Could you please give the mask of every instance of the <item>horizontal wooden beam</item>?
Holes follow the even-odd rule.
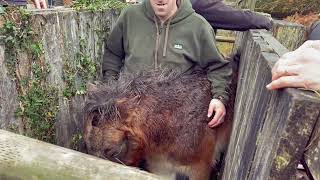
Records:
[[[89,179],[97,180],[114,179],[127,179],[136,180],[145,179],[152,180],[161,179],[161,178],[152,174],[130,167],[118,164],[75,151],[50,144],[23,136],[8,132],[9,131],[0,130],[0,179],[57,179],[66,180]]]
[[[235,38],[233,37],[220,36],[216,36],[216,40],[217,42],[221,42],[234,43],[235,42]]]

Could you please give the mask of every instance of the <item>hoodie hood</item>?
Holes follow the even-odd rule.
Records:
[[[179,0],[181,1],[177,11],[173,17],[171,18],[170,23],[173,24],[177,23],[181,21],[195,12],[192,8],[192,6],[189,0]],[[156,16],[153,9],[152,8],[150,1],[151,0],[144,0],[143,4],[145,13],[148,18],[152,21],[154,21],[154,17]]]
[[[166,26],[164,41],[163,46],[163,51],[162,56],[166,58],[167,50],[167,46],[169,35],[169,26],[177,23],[183,20],[191,15],[195,12],[192,8],[191,4],[189,0],[180,0],[178,8],[176,13],[165,22]],[[154,61],[154,65],[155,69],[158,68],[158,52],[160,47],[160,43],[161,39],[160,36],[161,31],[159,27],[159,19],[155,14],[150,2],[150,0],[144,0],[143,4],[144,12],[148,19],[154,22],[155,23],[156,31],[156,41],[155,46]]]

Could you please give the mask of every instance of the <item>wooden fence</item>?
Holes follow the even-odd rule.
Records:
[[[295,179],[297,165],[303,157],[305,149],[310,140],[316,124],[319,120],[320,108],[320,99],[314,93],[295,89],[287,89],[276,91],[268,91],[265,87],[271,80],[271,69],[274,63],[288,50],[273,37],[271,33],[264,30],[252,30],[238,36],[236,44],[240,48],[241,58],[239,68],[238,83],[234,113],[234,119],[232,135],[225,161],[225,166],[223,175],[223,179],[250,179],[254,180],[259,179]],[[307,156],[314,159],[320,156],[310,153],[316,153],[315,146],[320,144],[313,145],[316,142],[311,142],[313,148]],[[311,159],[309,166],[315,169],[319,168],[319,161],[311,163]],[[315,131],[313,136],[317,136]]]

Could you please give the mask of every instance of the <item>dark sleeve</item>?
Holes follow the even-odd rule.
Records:
[[[119,73],[123,66],[123,60],[125,56],[124,45],[123,46],[124,24],[124,19],[125,21],[124,15],[125,12],[121,14],[111,32],[105,43],[104,55],[103,57],[102,66],[103,80],[106,81],[112,79],[114,79],[113,80],[118,78]]]
[[[310,33],[309,33],[307,38],[309,39],[307,40],[320,40],[320,20],[316,20],[318,21],[315,21],[312,25],[310,29]]]
[[[196,12],[204,17],[210,24],[214,29],[223,29],[228,30],[245,31],[251,29],[265,29],[270,30],[272,26],[271,21],[266,17],[262,15],[257,14],[251,11],[243,10],[231,7],[226,5],[220,0],[191,0],[193,8]]]
[[[211,83],[212,99],[219,99],[226,105],[229,99],[232,70],[230,62],[223,58],[216,45],[215,39],[215,35],[213,29],[208,26],[201,34],[201,52],[199,66],[207,70],[207,75],[208,79]]]

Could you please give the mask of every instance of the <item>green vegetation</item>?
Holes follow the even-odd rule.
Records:
[[[72,142],[71,148],[75,150],[79,150],[80,144],[83,140],[82,134],[74,134],[72,137],[72,139],[71,144]]]
[[[94,11],[100,11],[106,9],[120,9],[120,10],[127,6],[127,3],[124,3],[118,0],[76,0],[73,5],[72,7],[77,10],[85,10]]]
[[[0,28],[0,33],[3,37],[6,46],[5,53],[5,64],[8,70],[8,74],[16,84],[18,95],[19,106],[16,110],[16,117],[20,119],[22,123],[22,129],[23,134],[37,139],[46,141],[51,143],[55,143],[55,130],[54,126],[56,121],[56,117],[59,111],[59,100],[62,96],[69,100],[76,95],[84,95],[86,92],[86,82],[96,79],[100,68],[98,62],[97,58],[101,57],[100,53],[96,58],[91,55],[92,50],[88,45],[87,36],[79,37],[78,52],[73,52],[75,56],[69,55],[64,58],[63,75],[65,83],[65,87],[60,93],[58,87],[48,83],[47,80],[51,70],[50,65],[44,60],[44,49],[38,33],[41,30],[33,23],[32,23],[34,16],[22,9],[14,7],[4,9],[2,14],[0,10],[1,19],[3,23]],[[106,35],[106,31],[110,30],[108,26],[105,27],[98,23],[97,27],[92,27],[98,38],[98,47],[102,46],[104,40]],[[101,8],[95,10],[101,10],[106,7],[111,8],[121,8],[124,4],[115,0],[106,2]],[[81,139],[80,135],[76,135],[72,138],[73,144],[75,150]],[[18,127],[11,127],[12,131],[18,132]],[[94,4],[91,4],[88,9],[93,10]],[[71,45],[65,49],[70,49],[75,46]],[[96,1],[98,6],[102,1]],[[87,1],[80,1],[84,3]]]
[[[306,14],[310,12],[320,13],[320,11],[319,0],[258,0],[256,4],[256,11],[265,12],[270,14],[274,17],[278,17],[281,18],[298,13]]]
[[[289,165],[291,158],[290,154],[286,152],[284,152],[280,155],[276,156],[275,161],[276,169],[279,171],[283,170],[285,168]]]
[[[56,115],[58,111],[58,89],[55,87],[46,83],[46,79],[50,71],[50,66],[44,62],[43,53],[43,48],[41,42],[37,40],[37,35],[33,30],[31,23],[32,19],[30,14],[24,10],[19,8],[6,8],[4,12],[1,15],[4,20],[4,24],[0,29],[0,33],[5,37],[4,40],[6,45],[5,54],[5,61],[9,74],[15,82],[18,90],[19,107],[16,111],[16,116],[22,119],[25,135],[52,143],[55,143],[55,133],[54,126]],[[19,57],[25,56],[25,62],[21,62]],[[22,72],[27,69],[31,71]]]
[[[86,82],[93,79],[97,77],[97,65],[95,62],[86,51],[88,42],[85,39],[81,38],[79,42],[80,50],[76,55],[75,60],[71,61],[67,59],[64,64],[64,79],[66,83],[66,87],[63,92],[64,97],[68,98],[69,99],[74,96],[77,95],[82,95],[86,93]],[[80,85],[76,86],[76,78],[79,77]]]
[[[234,43],[222,42],[218,42],[217,40],[217,47],[221,53],[222,53],[224,57],[227,57],[231,55],[233,48]],[[217,35],[217,36],[228,37],[235,37],[235,36],[234,32],[225,30],[218,30]]]
[[[217,47],[221,53],[221,55],[222,53],[224,57],[227,57],[231,55],[233,47],[233,43],[219,42],[217,42]]]

